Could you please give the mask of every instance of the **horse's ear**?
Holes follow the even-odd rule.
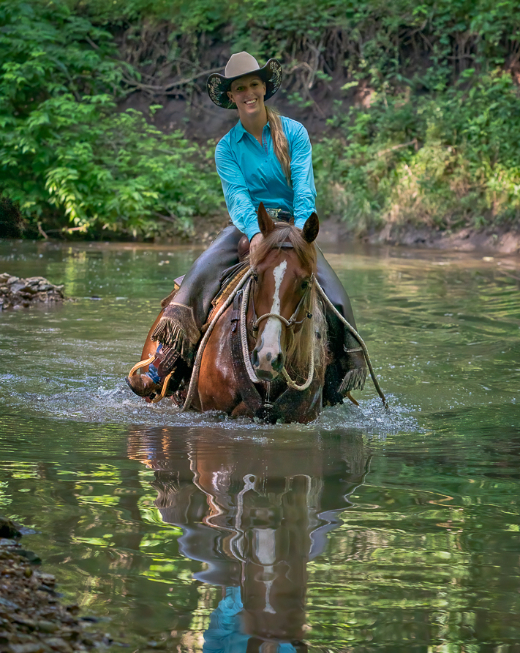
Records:
[[[302,234],[303,237],[306,242],[311,243],[315,240],[319,232],[319,219],[316,213],[314,211],[306,221],[303,227]]]
[[[262,202],[259,204],[258,215],[258,221],[259,227],[263,236],[265,237],[273,231],[275,227],[275,225],[273,221],[267,212]]]

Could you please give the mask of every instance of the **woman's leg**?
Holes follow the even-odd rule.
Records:
[[[327,314],[329,345],[332,359],[327,368],[324,393],[324,403],[338,404],[349,391],[363,388],[367,374],[367,368],[363,353],[357,340],[337,317],[329,310]],[[317,266],[317,279],[331,302],[349,323],[357,330],[356,324],[350,301],[346,292],[336,274],[323,255],[321,250],[317,248],[318,255]]]
[[[179,356],[190,367],[196,348],[201,336],[201,329],[207,319],[212,301],[219,289],[222,273],[227,269],[238,263],[237,245],[243,235],[235,226],[229,226],[222,231],[216,239],[196,261],[184,278],[180,288],[164,311],[163,315],[153,334],[152,339],[160,342],[163,346],[163,354],[160,373],[169,374]]]

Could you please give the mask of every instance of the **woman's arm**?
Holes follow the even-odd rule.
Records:
[[[226,140],[222,139],[216,146],[215,157],[217,171],[220,177],[228,211],[234,225],[251,240],[259,231],[257,215],[243,175]]]
[[[316,193],[312,163],[312,148],[308,134],[304,126],[298,123],[293,123],[289,140],[291,151],[291,178],[294,194],[293,207],[295,222],[295,226],[302,228],[305,222],[315,209],[315,203]]]

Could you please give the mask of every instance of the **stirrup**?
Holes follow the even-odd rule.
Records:
[[[157,403],[161,401],[165,397],[169,381],[172,375],[175,370],[175,367],[164,379],[162,385],[161,393],[157,395],[152,399],[151,398],[151,403]],[[156,356],[155,354],[148,359],[141,361],[132,367],[128,375],[129,378],[136,374],[137,370],[150,364],[155,360]]]

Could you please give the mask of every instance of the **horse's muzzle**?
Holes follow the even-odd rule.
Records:
[[[264,352],[260,356],[258,350],[256,347],[251,354],[251,362],[254,370],[258,378],[264,381],[271,381],[277,378],[284,366],[285,358],[282,352],[274,353],[270,351]]]

